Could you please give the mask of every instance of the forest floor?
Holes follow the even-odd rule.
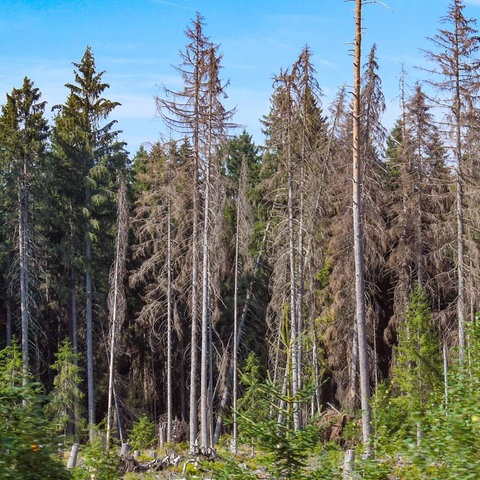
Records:
[[[92,479],[125,480],[164,480],[209,479],[224,480],[231,479],[252,480],[284,478],[309,478],[309,473],[313,473],[313,477],[332,480],[341,477],[339,468],[343,463],[346,449],[352,448],[350,441],[345,441],[344,434],[348,429],[346,425],[355,420],[335,410],[327,410],[322,416],[322,422],[315,427],[314,441],[295,445],[294,436],[283,441],[277,437],[270,439],[271,446],[265,448],[247,443],[240,444],[235,455],[231,450],[231,439],[228,435],[220,438],[215,450],[206,455],[190,455],[188,443],[169,443],[160,448],[151,447],[140,450],[130,450],[127,454],[121,455],[120,448],[111,452],[109,456],[113,469],[107,474],[95,468],[86,468],[93,474]],[[88,452],[80,449],[78,463],[79,468],[88,465]],[[100,457],[104,454],[103,449],[97,452]],[[65,451],[65,461],[68,455]]]

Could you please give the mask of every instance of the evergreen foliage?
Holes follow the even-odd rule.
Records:
[[[56,373],[53,382],[53,387],[50,394],[50,399],[45,408],[45,414],[55,427],[56,433],[65,436],[73,431],[70,427],[75,426],[81,423],[81,418],[76,418],[81,400],[84,396],[80,388],[81,380],[81,370],[78,364],[78,360],[79,354],[73,353],[69,340],[64,340],[55,356],[56,358],[55,362],[51,367]]]
[[[129,442],[131,446],[135,449],[139,450],[144,449],[151,447],[155,444],[156,438],[156,432],[155,423],[148,419],[147,415],[143,415],[138,421],[134,423],[129,433]]]
[[[52,444],[51,426],[43,414],[43,405],[46,399],[42,393],[42,387],[38,383],[24,382],[21,352],[14,342],[11,346],[0,351],[0,413],[2,421],[0,423],[0,477],[5,480],[21,478],[27,480],[38,480],[48,478],[54,480],[60,480],[72,478],[64,465],[56,458],[57,452],[55,451],[56,443]]]
[[[476,312],[480,311],[479,198],[479,42],[474,19],[466,18],[464,1],[452,0],[428,58],[436,80],[408,88],[402,71],[400,116],[390,133],[381,123],[385,107],[377,45],[355,63],[355,103],[343,86],[328,109],[323,107],[322,72],[316,73],[312,49],[305,45],[294,62],[274,76],[269,112],[263,118],[265,145],[257,145],[247,130],[229,136],[235,111],[224,106],[228,82],[221,80],[222,58],[220,47],[205,34],[205,21],[198,12],[188,28],[177,72],[183,83],[177,91],[164,87],[155,104],[171,138],[141,148],[130,161],[111,116],[119,104],[104,97],[109,88],[89,46],[75,67],[65,103],[54,107],[53,127],[49,128],[40,91],[29,78],[7,95],[0,114],[0,333],[0,432],[0,478],[70,478],[53,453],[51,442],[61,435],[81,441],[82,416],[87,415],[90,443],[79,451],[83,464],[73,471],[75,478],[118,478],[118,462],[94,436],[95,418],[108,416],[106,442],[115,446],[127,431],[134,449],[151,447],[166,425],[167,441],[189,442],[190,453],[213,456],[221,438],[233,438],[230,461],[199,468],[233,478],[340,478],[344,449],[355,449],[354,477],[369,479],[480,478],[478,451],[480,416],[480,334]],[[362,458],[372,439],[375,458]],[[256,454],[252,460],[243,455],[247,444]],[[356,169],[352,186],[352,155]]]
[[[405,319],[398,331],[398,345],[395,349],[395,361],[391,379],[394,390],[398,391],[399,396],[405,403],[405,410],[416,416],[419,422],[432,401],[438,393],[442,380],[440,347],[436,330],[433,323],[430,307],[424,291],[417,285],[412,292]]]
[[[261,383],[254,377],[250,380],[245,374],[242,381],[248,383],[248,395],[251,399],[262,398],[265,411],[259,415],[258,407],[256,407],[253,416],[250,411],[240,414],[240,428],[244,434],[252,439],[252,443],[266,455],[263,461],[265,469],[276,478],[283,479],[302,479],[307,475],[307,458],[312,452],[318,441],[319,430],[311,424],[300,430],[294,429],[294,419],[295,405],[300,401],[308,397],[308,387],[294,395],[282,393],[269,378]],[[249,364],[253,374],[257,368],[251,359]],[[277,419],[277,413],[283,419],[280,423]]]

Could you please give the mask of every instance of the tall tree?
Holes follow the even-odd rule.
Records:
[[[314,313],[310,311],[310,320],[307,331],[306,319],[306,285],[312,286],[314,281],[314,262],[312,253],[313,245],[321,251],[323,248],[321,235],[317,235],[315,223],[323,221],[319,219],[323,205],[320,196],[325,194],[325,173],[328,166],[329,149],[327,138],[327,119],[323,116],[321,100],[322,92],[316,77],[316,72],[312,62],[312,52],[307,45],[301,52],[293,67],[296,117],[296,125],[293,131],[296,138],[294,142],[295,148],[295,154],[298,171],[297,216],[297,274],[298,278],[297,297],[297,326],[298,346],[296,350],[297,357],[296,361],[298,381],[297,389],[301,390],[303,382],[304,349],[307,338],[311,339],[314,329]],[[299,428],[303,425],[302,411],[299,411]]]
[[[152,364],[145,365],[145,369],[158,364],[166,367],[166,384],[155,378],[155,372],[149,372],[149,385],[156,385],[156,391],[144,391],[143,404],[148,397],[157,398],[162,390],[166,392],[165,406],[167,415],[167,440],[170,420],[175,416],[185,418],[185,372],[188,365],[184,360],[185,352],[184,337],[188,335],[188,324],[190,309],[192,206],[193,201],[191,188],[192,152],[187,142],[177,147],[174,141],[164,144],[155,144],[142,163],[142,168],[136,175],[136,182],[143,186],[136,203],[132,223],[135,239],[133,246],[133,258],[135,269],[130,277],[130,283],[142,298],[137,314],[138,324],[142,326],[140,332],[142,336],[149,337],[146,341],[154,346]],[[173,401],[175,392],[180,396],[180,402]],[[174,383],[173,378],[179,378],[179,383]],[[136,366],[138,376],[142,374]]]
[[[120,103],[103,98],[103,94],[109,85],[103,81],[103,72],[96,72],[95,60],[91,48],[87,47],[80,63],[74,63],[74,83],[67,84],[70,93],[65,105],[57,106],[58,112],[56,124],[57,130],[56,140],[58,149],[70,164],[76,164],[72,168],[78,176],[74,185],[81,188],[82,192],[73,188],[71,192],[72,202],[83,209],[84,217],[83,224],[80,229],[84,237],[83,256],[83,265],[85,277],[85,319],[86,327],[88,424],[91,440],[95,423],[94,380],[93,319],[93,259],[92,240],[99,225],[99,220],[94,215],[95,207],[101,205],[109,189],[105,180],[112,162],[112,155],[123,146],[117,139],[118,132],[113,130],[114,120],[107,120],[110,114]]]
[[[363,442],[368,451],[371,437],[371,424],[370,393],[368,355],[368,348],[366,330],[365,290],[363,240],[364,242],[363,225],[363,202],[362,193],[363,179],[362,146],[360,137],[361,133],[361,55],[362,33],[362,0],[356,0],[355,17],[354,74],[353,107],[353,143],[353,223],[355,270],[356,325],[356,331],[358,342],[361,404],[362,410],[362,424]]]
[[[17,232],[17,237],[13,243],[18,259],[18,269],[20,304],[22,359],[24,378],[26,382],[29,366],[29,333],[31,326],[33,310],[33,301],[31,287],[31,281],[34,262],[34,247],[33,196],[36,183],[41,180],[40,171],[45,153],[48,133],[48,125],[44,116],[45,102],[40,101],[41,95],[40,90],[36,88],[31,80],[25,77],[22,88],[15,88],[7,97],[7,102],[2,108],[2,114],[0,118],[0,164],[3,171],[4,187],[9,189],[16,194],[16,199],[10,198],[10,206],[16,213],[16,224],[12,232]]]
[[[115,247],[115,255],[110,274],[110,288],[108,301],[109,305],[110,321],[110,330],[108,396],[106,437],[106,450],[109,451],[113,411],[113,404],[115,392],[115,376],[116,350],[120,332],[125,319],[126,311],[126,300],[125,289],[126,267],[128,244],[128,225],[129,215],[126,180],[123,172],[121,172],[118,179],[116,232]]]
[[[267,130],[267,147],[269,151],[269,158],[265,163],[272,163],[273,171],[267,179],[269,194],[273,200],[272,208],[276,224],[275,233],[276,237],[271,258],[272,265],[276,273],[272,287],[272,297],[269,307],[273,318],[278,318],[278,322],[272,321],[273,333],[277,338],[271,343],[278,345],[273,354],[275,358],[274,377],[282,382],[282,391],[284,395],[290,392],[294,397],[298,390],[298,357],[297,352],[298,342],[297,277],[297,252],[295,223],[296,219],[297,181],[294,152],[294,117],[295,113],[294,98],[294,75],[290,70],[282,71],[274,79],[274,91],[271,97],[271,107],[269,115],[263,120]],[[298,405],[294,404],[294,428],[299,428],[299,414]],[[283,375],[280,375],[279,361],[283,357]],[[279,348],[282,343],[285,348],[282,353]],[[283,342],[280,341],[283,333]],[[283,421],[280,415],[279,420]]]
[[[184,91],[176,92],[166,89],[164,98],[157,98],[157,106],[168,127],[189,137],[193,148],[193,200],[191,310],[191,360],[190,383],[190,451],[196,451],[197,421],[196,404],[197,402],[196,385],[198,374],[197,351],[199,346],[197,327],[200,322],[200,448],[205,451],[211,446],[212,437],[211,430],[212,415],[207,412],[213,408],[212,403],[213,380],[207,372],[212,371],[211,331],[212,327],[211,320],[212,305],[210,295],[214,284],[209,257],[213,238],[212,225],[218,225],[213,219],[211,211],[214,206],[212,200],[222,189],[212,187],[220,167],[217,156],[220,147],[226,140],[226,132],[230,125],[229,121],[235,111],[225,109],[221,101],[226,95],[226,84],[220,80],[221,61],[222,57],[218,52],[219,47],[213,44],[203,33],[204,22],[198,13],[192,27],[187,29],[187,37],[190,41],[182,55],[182,65],[178,68],[184,80]],[[219,197],[214,207],[221,210],[221,201]],[[198,313],[198,299],[201,303],[201,309]],[[197,293],[202,293],[199,299]]]
[[[403,114],[392,134],[388,151],[387,168],[390,180],[389,205],[388,211],[389,221],[389,239],[392,246],[387,263],[395,276],[395,284],[392,323],[401,323],[409,302],[409,298],[416,284],[430,297],[434,317],[445,314],[446,306],[454,296],[454,282],[448,280],[448,273],[451,267],[445,246],[453,240],[447,230],[448,212],[451,207],[451,190],[450,186],[452,178],[447,169],[445,149],[440,140],[440,135],[426,95],[418,83],[411,96],[405,100]]]
[[[211,271],[210,262],[210,252],[215,250],[214,242],[215,236],[210,224],[213,219],[217,228],[220,223],[224,193],[222,188],[218,186],[220,161],[218,156],[227,139],[227,130],[233,126],[230,122],[235,110],[227,110],[221,101],[226,95],[227,84],[221,81],[220,75],[222,55],[218,53],[219,46],[211,45],[208,51],[207,62],[207,83],[204,95],[204,119],[205,126],[204,141],[205,155],[203,165],[203,194],[204,198],[203,213],[203,254],[202,277],[201,366],[201,448],[205,451],[212,446],[213,438],[212,426],[213,422],[213,398],[212,357],[211,334],[213,326],[212,317],[213,306],[210,297],[214,288],[215,272]],[[211,218],[211,209],[217,210],[216,219]],[[215,180],[217,184],[215,196],[214,195]],[[210,374],[206,373],[209,368]]]
[[[480,47],[480,38],[475,27],[475,20],[466,18],[464,14],[465,6],[463,0],[452,0],[449,6],[447,14],[441,21],[448,26],[438,30],[437,34],[431,39],[435,49],[426,53],[428,60],[434,64],[431,72],[436,78],[430,81],[440,92],[439,102],[445,107],[447,114],[447,123],[452,139],[452,157],[455,165],[456,185],[456,200],[455,204],[456,226],[456,247],[457,252],[456,265],[456,273],[458,286],[457,305],[458,337],[458,354],[460,363],[464,362],[466,340],[465,333],[466,309],[466,274],[467,260],[465,250],[465,200],[464,196],[467,183],[465,163],[466,159],[466,135],[469,123],[467,119],[467,114],[470,110],[469,106],[477,105],[477,99],[480,86],[480,75],[478,71],[478,59],[476,55]]]
[[[226,196],[225,215],[227,219],[226,229],[232,232],[232,237],[229,241],[233,266],[233,293],[228,292],[223,296],[229,299],[233,296],[233,303],[231,308],[227,307],[226,315],[228,323],[233,323],[233,336],[231,340],[231,351],[228,366],[220,371],[219,385],[220,399],[217,415],[213,443],[216,444],[222,432],[224,413],[230,399],[233,411],[232,438],[232,451],[236,451],[238,436],[237,414],[238,384],[238,371],[240,363],[242,341],[247,335],[247,318],[252,316],[254,280],[260,266],[260,256],[253,267],[250,249],[253,232],[254,212],[251,204],[255,194],[255,187],[258,182],[261,158],[259,153],[259,149],[253,142],[251,135],[244,131],[239,135],[234,137],[228,141],[223,169]],[[254,290],[260,291],[258,285]],[[255,340],[256,345],[260,344]]]
[[[291,69],[282,72],[275,79],[270,112],[264,122],[266,127],[268,155],[264,165],[272,167],[262,187],[268,189],[272,204],[275,225],[270,262],[276,274],[272,284],[272,298],[270,305],[272,316],[279,318],[278,322],[272,322],[277,343],[280,339],[283,329],[288,328],[289,338],[284,352],[280,352],[278,348],[273,352],[275,365],[279,365],[280,358],[288,368],[283,369],[283,390],[288,389],[296,398],[302,387],[304,344],[308,332],[304,332],[306,267],[306,250],[311,251],[305,242],[306,232],[314,236],[314,218],[318,218],[321,200],[319,194],[322,190],[322,174],[316,174],[325,170],[323,150],[326,146],[326,123],[321,110],[321,93],[311,60],[311,50],[305,46]],[[293,405],[293,427],[298,430],[303,424],[301,406],[296,400]],[[281,324],[288,322],[288,327]],[[313,257],[309,255],[309,263]]]
[[[205,80],[206,70],[206,56],[210,42],[203,32],[204,23],[202,18],[198,12],[191,26],[187,28],[186,35],[189,42],[185,49],[181,54],[182,64],[178,69],[184,81],[184,91],[175,91],[165,88],[163,97],[156,97],[157,109],[168,126],[173,130],[184,134],[190,138],[193,152],[192,184],[193,188],[191,258],[191,293],[190,297],[191,307],[190,385],[190,405],[189,414],[190,436],[190,451],[194,452],[198,449],[197,440],[198,427],[197,396],[199,338],[198,334],[199,254],[199,240],[200,200],[198,194],[198,178],[201,161],[201,96],[206,84]]]

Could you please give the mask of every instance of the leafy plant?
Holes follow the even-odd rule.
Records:
[[[57,434],[63,433],[66,434],[69,423],[78,424],[79,419],[76,419],[76,412],[80,409],[79,402],[83,395],[79,387],[81,381],[80,374],[80,368],[78,365],[78,355],[74,354],[69,341],[65,339],[55,356],[56,360],[51,369],[57,372],[53,382],[54,387],[50,396],[50,400],[45,408],[45,412],[55,425]]]
[[[93,473],[96,478],[104,480],[118,480],[119,476],[119,459],[117,455],[113,453],[106,453],[103,445],[100,439],[98,439],[93,442],[88,444],[81,450],[82,463],[80,466],[73,468],[74,480],[90,480]]]
[[[0,479],[5,480],[13,479],[32,480],[61,480],[71,478],[70,474],[63,464],[56,458],[54,449],[50,442],[50,426],[44,418],[42,409],[45,399],[38,384],[32,383],[18,386],[0,383]]]
[[[149,447],[153,445],[156,441],[156,428],[154,422],[149,420],[146,415],[143,415],[138,421],[133,424],[132,428],[129,433],[129,437],[131,446],[135,449],[144,449]]]
[[[480,326],[476,323],[471,323],[468,330],[468,337],[470,341],[470,360],[469,365],[457,365],[451,369],[448,379],[448,397],[446,402],[439,402],[426,413],[426,425],[423,442],[420,449],[412,449],[412,461],[423,474],[438,479],[458,479],[467,480],[480,478],[480,370]]]
[[[293,407],[311,395],[310,389],[306,388],[294,396],[283,394],[270,379],[260,383],[254,376],[248,390],[250,396],[254,398],[262,398],[270,403],[272,411],[281,413],[284,421],[279,421],[276,417],[266,414],[262,416],[251,415],[246,412],[239,414],[239,422],[241,431],[254,440],[256,445],[265,453],[263,465],[269,473],[280,479],[297,479],[305,478],[308,455],[318,443],[319,429],[312,425],[307,425],[303,430],[296,430],[292,428],[293,414]],[[249,379],[244,375],[241,380],[248,385]]]

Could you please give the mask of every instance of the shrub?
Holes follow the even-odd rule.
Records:
[[[49,441],[51,437],[50,427],[44,418],[42,410],[44,400],[38,384],[29,383],[23,386],[10,386],[0,385],[0,479],[5,480],[13,479],[32,480],[61,480],[71,478],[70,473],[59,459],[55,458],[56,453]]]
[[[155,423],[149,420],[146,415],[143,415],[133,426],[129,433],[130,445],[135,449],[144,449],[149,447],[153,445],[156,441],[156,430]]]
[[[82,464],[73,469],[74,477],[75,480],[90,480],[92,474],[95,474],[95,478],[103,480],[118,480],[119,476],[119,457],[113,453],[107,454],[100,440],[98,439],[84,447],[81,451]]]

